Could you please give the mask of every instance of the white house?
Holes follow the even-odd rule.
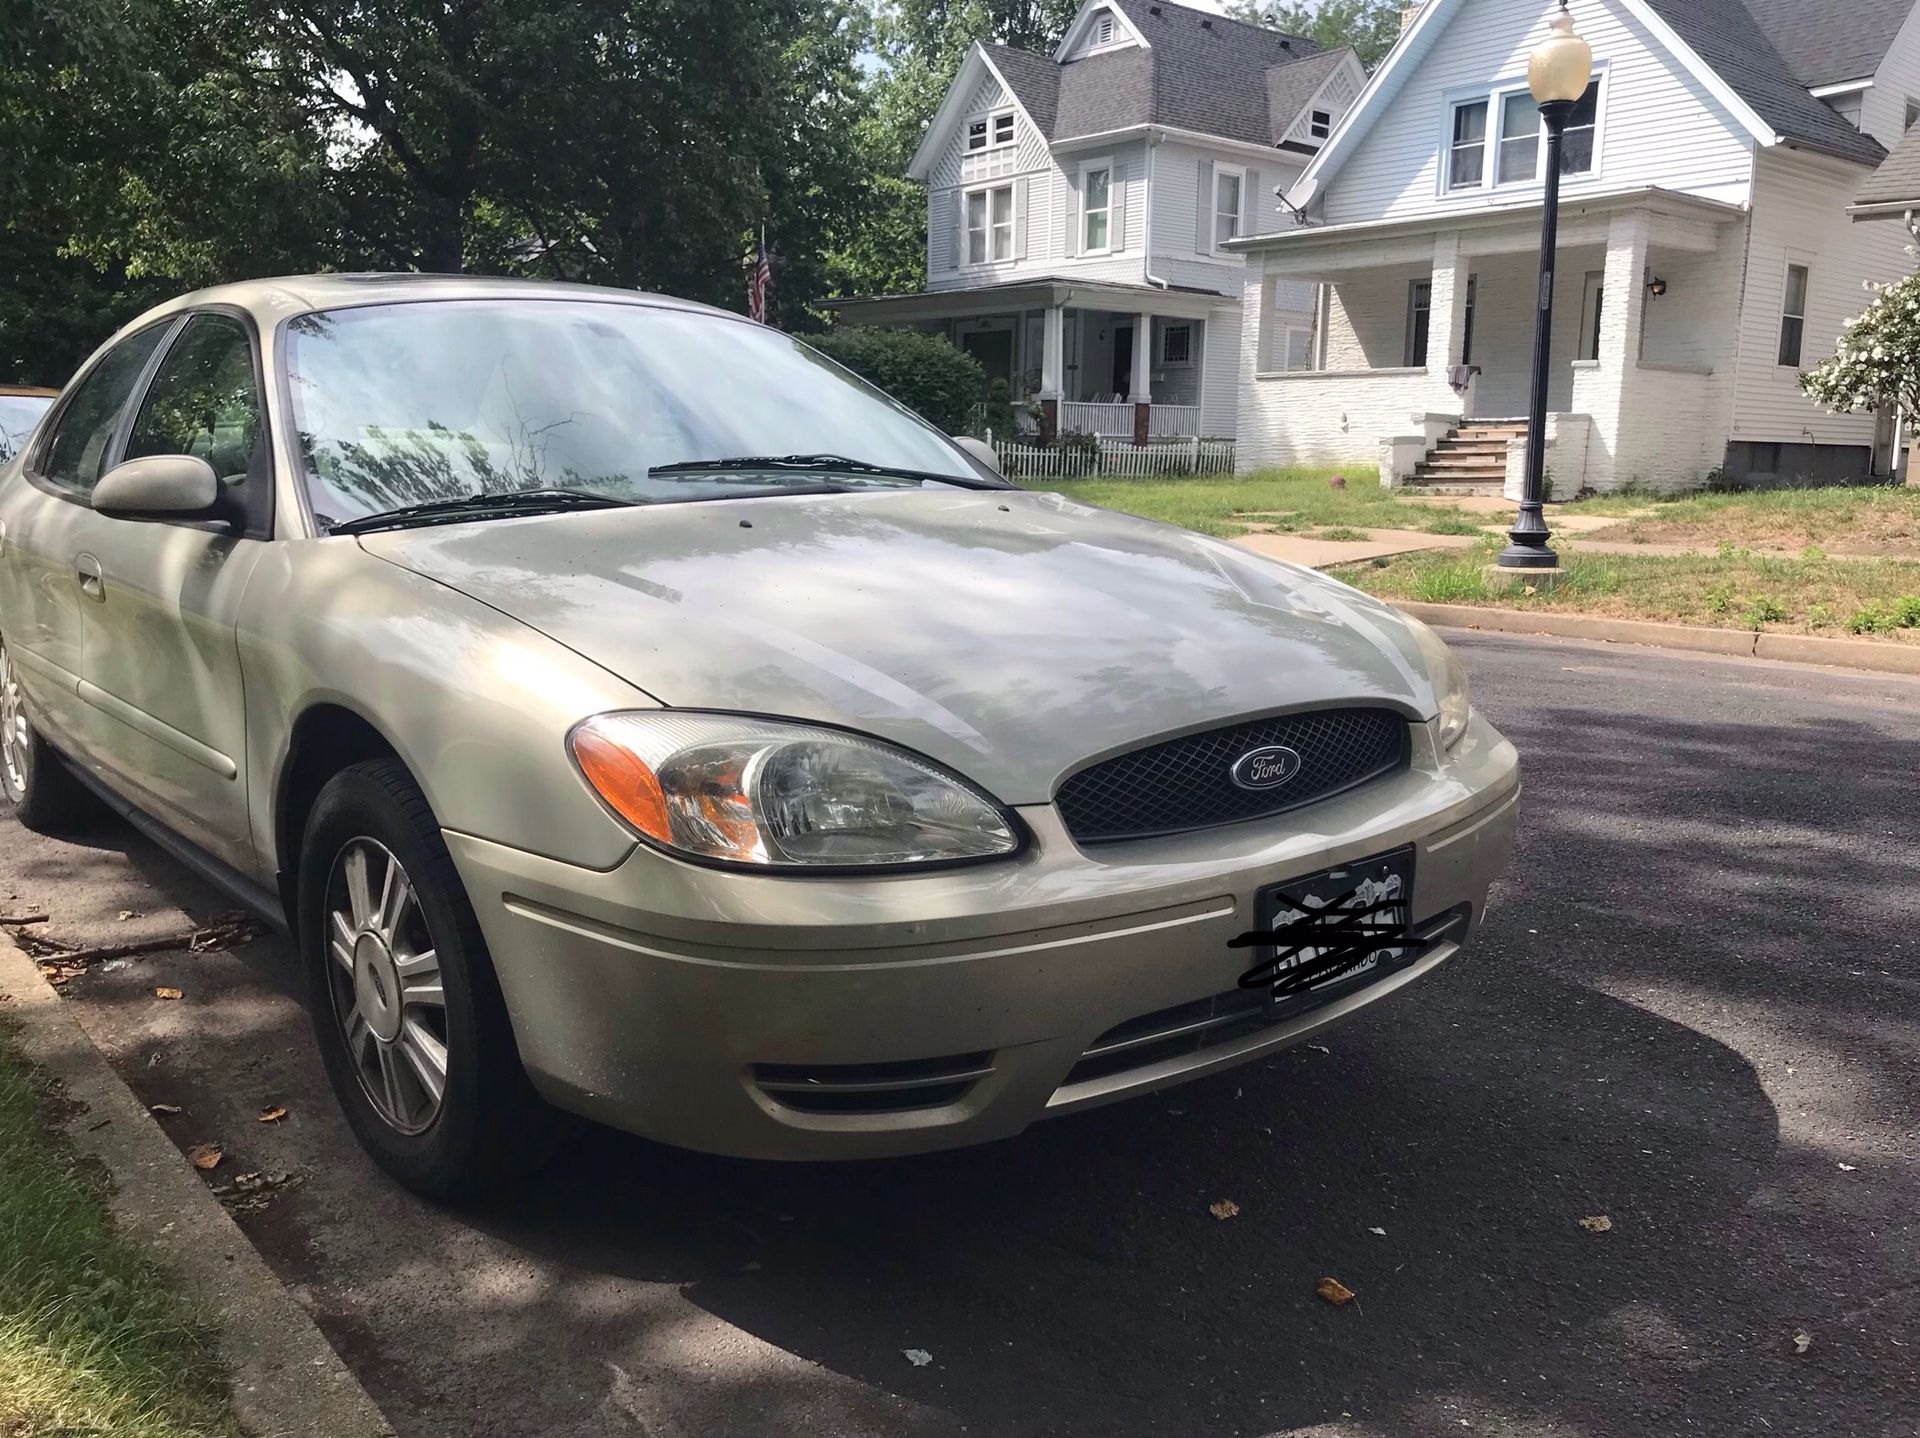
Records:
[[[1849,204],[1920,112],[1920,24],[1913,0],[1571,0],[1571,15],[1595,52],[1593,83],[1566,133],[1546,460],[1557,496],[1637,482],[1667,488],[1695,485],[1713,469],[1761,482],[1888,473],[1897,452],[1894,416],[1829,415],[1800,393],[1798,374],[1830,353],[1842,324],[1864,305],[1863,282],[1910,272],[1900,226],[1851,224]],[[1426,0],[1347,116],[1286,195],[1305,222],[1231,245],[1248,256],[1238,462],[1243,469],[1293,461],[1381,461],[1385,481],[1465,482],[1517,473],[1529,398],[1544,153],[1539,117],[1525,87],[1528,56],[1546,36],[1553,0]],[[1297,292],[1303,283],[1319,287],[1310,343],[1297,337]]]
[[[1014,399],[1039,399],[1048,426],[1112,437],[1233,436],[1240,392],[1240,307],[1247,260],[1224,247],[1237,236],[1279,228],[1277,189],[1294,182],[1333,132],[1367,79],[1351,50],[1320,52],[1306,40],[1161,0],[1087,0],[1051,57],[995,45],[975,45],[966,57],[908,169],[928,187],[927,291],[835,302],[845,322],[920,328],[946,334],[1009,384]],[[1313,291],[1303,285],[1298,294],[1303,338]]]

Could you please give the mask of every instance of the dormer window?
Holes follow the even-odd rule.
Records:
[[[1309,134],[1312,139],[1325,140],[1330,136],[1332,124],[1332,115],[1328,110],[1314,109],[1309,114]]]
[[[968,120],[966,131],[966,152],[973,153],[1012,144],[1015,139],[1014,113],[1010,108]]]

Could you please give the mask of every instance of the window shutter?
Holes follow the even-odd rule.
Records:
[[[1017,179],[1014,186],[1014,256],[1017,261],[1025,261],[1028,253],[1028,238],[1030,185],[1028,178],[1023,176]]]
[[[964,192],[957,189],[951,192],[951,204],[953,208],[953,222],[950,228],[952,237],[951,268],[958,269],[964,264],[966,253],[966,204]]]
[[[1062,254],[1066,257],[1075,257],[1080,253],[1081,243],[1078,187],[1076,181],[1063,172],[1061,176],[1060,189],[1062,217]]]
[[[1109,225],[1110,247],[1116,253],[1126,249],[1127,210],[1127,169],[1124,161],[1115,160],[1110,175],[1110,206]]]
[[[1259,232],[1259,208],[1263,182],[1261,172],[1256,169],[1247,169],[1243,190],[1243,213],[1240,233],[1244,236]]]
[[[1199,164],[1198,210],[1197,214],[1195,248],[1197,252],[1204,253],[1212,252],[1213,244],[1214,180],[1214,165],[1212,159],[1202,159]]]

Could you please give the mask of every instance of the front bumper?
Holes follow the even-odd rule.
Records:
[[[529,1074],[551,1102],[620,1128],[684,1147],[743,1156],[800,1159],[877,1157],[963,1145],[1014,1135],[1033,1121],[1196,1077],[1303,1040],[1443,965],[1478,923],[1511,851],[1519,787],[1514,749],[1477,715],[1458,746],[1442,757],[1427,726],[1416,726],[1410,770],[1277,819],[1082,851],[1067,837],[1050,805],[1021,810],[1036,842],[1016,860],[940,872],[869,877],[775,877],[699,868],[639,846],[614,870],[590,871],[455,832],[446,836],[485,933]],[[1235,985],[1251,958],[1227,942],[1251,927],[1258,888],[1412,843],[1415,932],[1456,919],[1402,967],[1303,1012],[1265,1015]]]

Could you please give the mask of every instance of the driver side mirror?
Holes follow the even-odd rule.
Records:
[[[951,437],[953,443],[974,459],[986,467],[991,473],[1004,479],[1005,475],[995,450],[984,441],[969,435],[957,435]]]
[[[221,497],[219,480],[207,461],[197,456],[173,454],[148,456],[124,461],[100,477],[92,492],[91,506],[96,512],[123,519],[213,518]]]

